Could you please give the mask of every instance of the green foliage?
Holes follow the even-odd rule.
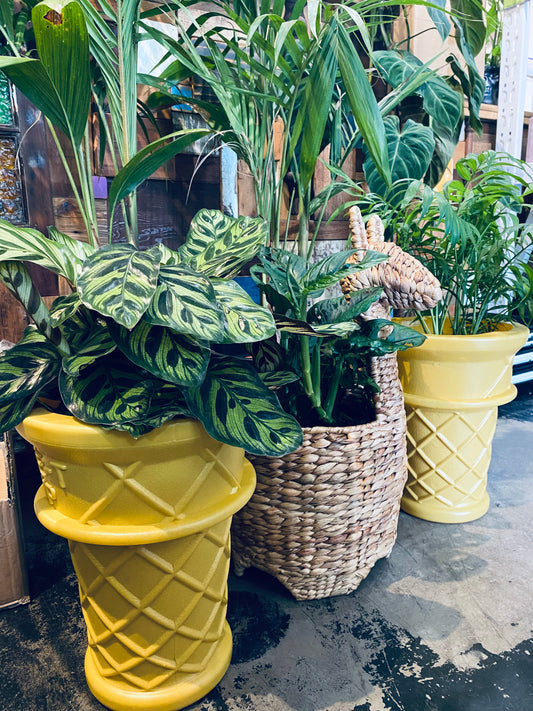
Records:
[[[273,340],[252,344],[249,349],[264,381],[275,384],[282,405],[305,425],[335,425],[352,424],[360,408],[346,407],[346,399],[352,397],[368,401],[376,387],[365,373],[365,364],[369,358],[420,344],[425,338],[411,329],[400,328],[388,320],[377,320],[359,323],[356,319],[380,297],[381,288],[364,289],[350,293],[349,303],[344,297],[323,297],[323,289],[337,283],[341,278],[377,264],[387,258],[383,254],[368,252],[360,263],[348,261],[356,250],[340,252],[311,265],[297,255],[282,249],[263,248],[260,252],[260,264],[252,269],[256,283],[271,305],[281,338],[279,343]],[[389,335],[385,337],[379,333],[384,326],[389,326]]]
[[[262,220],[224,218],[220,213],[199,212],[182,254],[157,246],[142,252],[128,244],[106,245],[97,250],[82,247],[68,236],[55,231],[51,240],[30,229],[16,228],[0,220],[0,276],[35,319],[35,325],[28,328],[21,342],[0,356],[0,426],[3,431],[18,424],[41,396],[62,401],[61,407],[83,421],[125,431],[137,437],[177,415],[198,417],[213,437],[257,454],[280,455],[300,445],[302,432],[296,421],[282,410],[277,399],[249,362],[235,358],[223,358],[216,353],[216,343],[239,344],[270,338],[275,331],[275,322],[269,310],[254,303],[236,283],[198,271],[193,266],[213,264],[213,247],[218,241],[216,234],[193,248],[193,235],[198,224],[222,224],[226,227],[221,236],[228,254],[235,254],[237,263],[250,261],[267,238],[266,226]],[[34,287],[22,260],[43,265],[58,273],[68,274],[74,292],[56,300],[49,313]],[[223,259],[225,272],[233,271],[230,259]]]
[[[504,153],[488,151],[480,155],[470,155],[458,162],[456,168],[459,178],[448,182],[440,194],[418,181],[402,181],[400,193],[405,197],[398,201],[394,187],[383,197],[369,194],[366,198],[368,212],[378,212],[402,248],[413,253],[438,277],[445,292],[444,298],[429,314],[432,332],[441,333],[450,328],[454,334],[474,334],[494,330],[498,323],[518,317],[529,325],[533,317],[533,274],[529,262],[533,245],[532,237],[533,227],[524,221],[530,208],[523,199],[532,192],[533,172],[529,165]]]

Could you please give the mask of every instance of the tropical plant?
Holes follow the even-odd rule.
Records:
[[[368,251],[359,262],[350,261],[357,250],[341,251],[312,264],[289,250],[263,247],[259,252],[260,264],[252,268],[255,281],[272,307],[280,338],[249,345],[256,365],[268,383],[278,388],[278,394],[285,409],[293,414],[302,425],[350,425],[374,419],[373,397],[376,392],[376,385],[367,373],[369,358],[418,345],[424,341],[422,334],[386,319],[357,320],[381,295],[382,287],[354,290],[347,296],[323,296],[324,290],[357,271],[367,269],[385,260],[385,255]]]
[[[500,322],[508,321],[517,316],[528,325],[533,317],[533,269],[530,262],[533,226],[525,220],[530,209],[524,198],[533,191],[533,171],[529,165],[505,153],[488,151],[479,155],[471,154],[457,162],[456,168],[459,178],[446,183],[441,194],[419,181],[401,181],[390,188],[383,196],[358,192],[357,203],[365,211],[378,213],[384,221],[391,239],[395,234],[399,246],[413,254],[438,277],[445,292],[444,299],[420,321],[429,332],[440,333],[449,329],[455,334],[474,334],[495,330]]]
[[[23,305],[33,322],[26,330],[21,341],[0,358],[0,426],[3,431],[17,425],[37,403],[76,416],[79,420],[139,435],[178,415],[198,418],[213,437],[252,452],[278,455],[298,447],[302,433],[296,421],[282,410],[275,394],[265,385],[249,361],[222,353],[224,346],[269,338],[276,330],[269,310],[254,303],[232,278],[245,262],[253,258],[268,236],[262,218],[229,218],[216,211],[200,211],[194,218],[185,244],[176,252],[160,244],[142,252],[136,245],[135,204],[131,197],[138,184],[195,137],[206,131],[172,135],[136,152],[135,115],[135,42],[139,0],[118,0],[115,10],[103,2],[101,8],[117,22],[116,35],[89,2],[64,1],[56,4],[39,3],[32,14],[39,59],[19,56],[1,58],[0,64],[11,79],[41,110],[55,130],[60,130],[72,145],[76,170],[70,174],[86,222],[89,243],[75,240],[51,227],[48,235],[0,221],[0,278]],[[123,200],[128,218],[128,243],[98,245],[93,206],[88,120],[91,96],[101,111],[110,107],[118,170],[109,190],[110,213]],[[25,262],[41,266],[64,278],[72,293],[57,298],[49,310],[34,285]]]

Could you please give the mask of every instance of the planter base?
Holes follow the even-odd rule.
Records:
[[[497,408],[485,408],[478,410],[442,410],[407,406],[408,479],[401,502],[402,511],[426,520],[442,523],[455,523],[476,520],[486,513],[489,506],[489,497],[486,491],[488,469],[491,457],[491,447],[497,419]]]
[[[94,696],[107,707],[116,711],[174,711],[185,707],[199,700],[215,687],[223,677],[230,663],[232,651],[232,638],[229,626],[226,621],[223,636],[219,643],[207,669],[196,674],[190,674],[188,678],[156,690],[141,690],[125,683],[119,683],[103,676],[97,662],[96,656],[90,647],[87,650],[85,660],[85,672],[88,685]]]

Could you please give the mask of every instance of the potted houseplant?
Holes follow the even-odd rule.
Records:
[[[36,512],[43,525],[69,539],[89,638],[86,660],[87,681],[96,697],[112,709],[178,709],[206,694],[223,676],[231,658],[231,635],[225,619],[231,516],[252,494],[256,478],[243,450],[273,455],[289,451],[301,443],[301,430],[247,360],[222,353],[225,346],[271,337],[276,327],[270,311],[254,303],[231,278],[266,243],[266,225],[261,218],[230,218],[217,211],[200,211],[193,220],[186,243],[176,252],[160,244],[144,251],[138,250],[134,192],[137,185],[196,135],[177,132],[137,152],[135,134],[135,56],[139,2],[131,0],[106,7],[107,19],[89,3],[66,2],[36,5],[32,14],[39,60],[24,56],[12,41],[13,56],[0,59],[0,66],[46,115],[64,158],[64,140],[71,142],[72,162],[64,160],[86,224],[88,243],[75,240],[50,227],[48,237],[32,229],[0,223],[0,277],[22,303],[33,321],[17,344],[0,359],[0,424],[3,431],[16,427],[35,447],[43,481],[35,500]],[[123,209],[127,242],[101,245],[94,218],[88,117],[91,98],[102,113],[101,129],[113,147],[118,172],[109,189],[110,216],[117,205]],[[65,280],[69,292],[47,307],[34,285],[26,263],[44,267]]]
[[[489,151],[479,155],[469,155],[457,163],[458,179],[448,182],[440,194],[417,182],[389,192],[385,197],[367,196],[370,210],[380,212],[390,231],[396,234],[399,243],[420,259],[440,279],[445,296],[433,309],[422,314],[413,324],[426,334],[425,344],[409,353],[400,353],[400,371],[408,415],[409,476],[402,502],[403,510],[425,519],[442,522],[472,521],[485,513],[489,505],[486,483],[498,406],[515,398],[516,388],[511,384],[512,358],[528,338],[529,329],[513,320],[530,323],[533,309],[533,271],[529,262],[531,250],[531,225],[520,221],[519,216],[528,209],[523,199],[531,190],[531,168],[506,154]]]

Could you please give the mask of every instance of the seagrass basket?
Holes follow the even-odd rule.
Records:
[[[348,427],[320,427],[304,428],[304,444],[296,451],[281,458],[249,456],[256,470],[257,488],[250,501],[233,519],[232,544],[234,568],[239,575],[250,565],[273,575],[299,600],[320,598],[348,593],[356,589],[378,560],[389,555],[396,539],[401,496],[407,479],[406,424],[403,395],[398,375],[396,353],[372,359],[369,372],[380,388],[376,401],[376,417],[372,422]],[[374,216],[365,227],[357,207],[351,209],[350,222],[353,248],[380,250],[389,254],[389,261],[351,276],[342,286],[345,293],[364,286],[384,285],[384,297],[369,310],[368,318],[387,317],[392,306],[430,308],[440,296],[440,287],[433,276],[418,262],[391,243],[384,243],[382,222]]]
[[[256,469],[257,488],[249,503],[233,518],[232,547],[235,572],[239,574],[250,566],[266,571],[276,578],[299,600],[320,598],[348,593],[356,589],[378,559],[389,555],[395,541],[401,494],[407,478],[406,457],[406,423],[402,392],[398,377],[396,354],[372,359],[371,373],[381,389],[376,406],[376,419],[371,423],[349,427],[322,427],[304,428],[304,443],[298,450],[281,458],[249,457]]]

